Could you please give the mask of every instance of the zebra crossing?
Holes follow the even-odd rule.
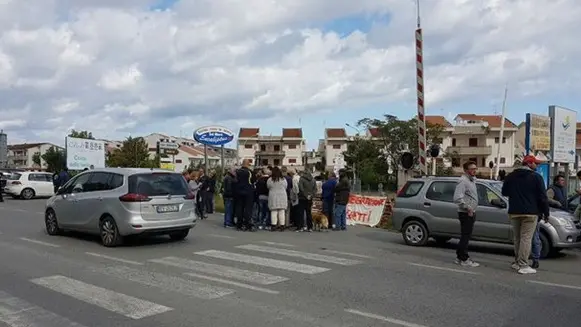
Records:
[[[87,256],[110,260],[114,265],[97,265],[91,268],[92,272],[112,278],[120,282],[143,287],[156,289],[203,301],[210,301],[246,291],[263,293],[275,296],[283,292],[284,286],[276,290],[276,285],[306,276],[319,275],[335,269],[358,265],[364,263],[364,257],[353,254],[358,259],[348,259],[339,256],[300,251],[287,247],[275,247],[274,243],[267,246],[255,244],[239,245],[224,249],[211,249],[189,252],[182,256],[175,255],[150,258],[142,262],[91,252]],[[99,285],[85,281],[75,276],[50,275],[28,280],[31,284],[87,304],[101,308],[115,314],[134,320],[144,319],[163,314],[170,314],[175,311],[170,303],[157,303],[155,298],[142,298],[111,289],[111,285]],[[83,325],[16,297],[6,292],[0,291],[0,321],[11,327],[53,327],[84,327]]]

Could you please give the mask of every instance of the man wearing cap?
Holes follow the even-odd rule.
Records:
[[[506,177],[502,189],[502,194],[509,198],[508,212],[513,230],[515,261],[511,266],[520,274],[533,274],[537,271],[530,267],[528,259],[531,253],[531,244],[539,216],[546,220],[549,216],[549,206],[544,181],[541,175],[536,172],[537,164],[542,163],[534,155],[528,155],[523,158],[522,166],[516,169]]]

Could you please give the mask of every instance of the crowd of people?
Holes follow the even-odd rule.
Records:
[[[189,170],[183,173],[184,177],[188,183],[191,192],[195,194],[196,206],[196,214],[201,219],[206,219],[208,215],[213,213],[215,208],[214,197],[216,190],[217,183],[215,170],[211,170],[207,175],[203,167],[198,170]]]
[[[313,203],[318,192],[317,184],[312,174],[307,170],[300,172],[291,167],[266,167],[251,169],[249,160],[243,160],[241,167],[233,167],[227,171],[222,181],[220,190],[224,203],[224,228],[235,228],[241,231],[254,231],[258,230],[281,231],[292,229],[298,232],[313,232]],[[322,192],[323,214],[328,218],[329,224],[323,228],[329,227],[336,230],[346,230],[346,207],[350,192],[350,183],[345,173],[342,172],[338,180],[333,173],[322,185]],[[203,177],[203,170],[186,174],[191,191],[197,194],[202,199],[214,198],[213,193],[216,187],[216,181],[205,181]],[[197,212],[202,218],[209,211]],[[209,203],[203,201],[199,204],[208,203],[204,208],[209,208]]]

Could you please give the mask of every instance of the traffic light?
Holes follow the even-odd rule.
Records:
[[[428,152],[430,156],[430,157],[434,158],[439,156],[440,150],[440,146],[437,144],[432,144],[429,149]]]
[[[413,167],[414,161],[413,155],[409,152],[405,152],[401,155],[400,162],[402,167],[407,170],[407,169],[411,169]]]

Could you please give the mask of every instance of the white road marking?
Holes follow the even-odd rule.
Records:
[[[186,273],[184,274],[192,277],[204,279],[217,282],[235,286],[237,287],[244,288],[265,293],[272,294],[279,294],[279,292],[277,291],[259,287],[247,284],[225,279],[214,277],[199,274],[193,273]]]
[[[392,324],[398,325],[404,327],[428,327],[426,326],[417,324],[389,317],[377,315],[375,314],[363,312],[358,310],[350,309],[345,309],[346,312],[364,317],[372,319],[378,320]]]
[[[106,259],[110,260],[124,263],[128,264],[137,265],[143,265],[143,263],[135,261],[115,257],[97,253],[89,252],[85,252],[85,254],[92,256]]]
[[[234,239],[234,237],[225,235],[215,234],[206,234],[209,236],[219,238]]]
[[[341,255],[350,256],[367,259],[372,259],[372,257],[370,256],[365,255],[357,254],[346,252],[330,250],[323,250],[326,252]]]
[[[546,282],[531,280],[527,280],[527,282],[541,285],[548,286],[564,288],[569,289],[577,290],[581,290],[581,286],[567,285],[554,283]]]
[[[59,245],[55,244],[41,241],[28,238],[22,237],[19,239],[21,240],[32,243],[45,246],[57,248],[62,247]]]
[[[191,260],[175,257],[164,257],[166,258],[152,259],[147,261],[195,271],[200,273],[217,275],[229,279],[235,279],[256,284],[269,285],[289,280],[288,278],[269,274],[246,270],[233,267],[226,266]]]
[[[210,285],[196,282],[186,279],[155,272],[148,271],[122,266],[116,266],[96,270],[99,272],[121,279],[130,281],[149,286],[171,291],[189,296],[207,300],[221,298],[221,297],[235,293],[235,290]]]
[[[67,295],[76,299],[128,317],[134,319],[139,319],[155,315],[173,310],[172,308],[157,304],[103,288],[63,276],[59,275],[34,279],[30,281],[37,285],[45,287],[59,293]]]
[[[195,252],[195,254],[220,259],[250,264],[284,270],[308,274],[315,274],[329,271],[329,269],[321,267],[314,266],[293,262],[248,255],[215,250],[208,250],[206,251]]]
[[[340,258],[336,257],[307,252],[303,252],[287,249],[275,248],[250,244],[246,245],[236,246],[236,248],[255,251],[266,253],[275,254],[317,261],[347,266],[360,264],[362,262],[356,260]]]
[[[286,243],[282,243],[266,241],[261,241],[261,243],[262,243],[275,246],[288,247],[295,247],[295,245],[290,244]]]
[[[468,274],[476,275],[480,275],[480,273],[476,272],[469,271],[465,270],[449,268],[437,266],[420,264],[416,263],[410,263],[408,262],[409,265],[432,269],[446,271],[461,273]]]
[[[7,293],[0,291],[0,321],[11,327],[86,327],[70,320],[57,314],[53,313],[19,298],[13,296]]]

